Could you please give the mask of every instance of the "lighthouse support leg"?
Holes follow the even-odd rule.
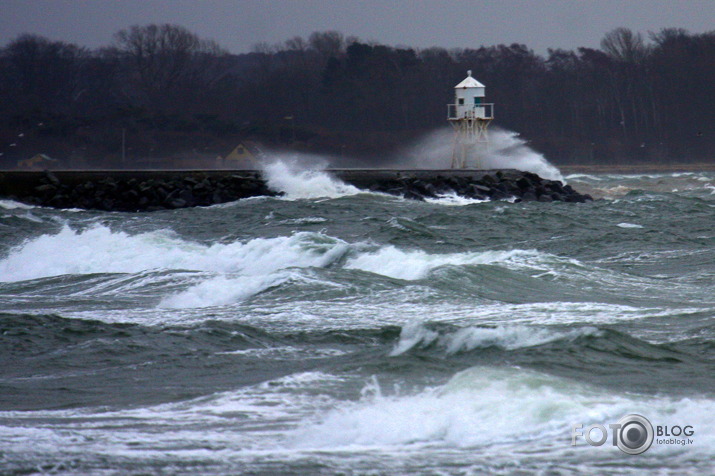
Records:
[[[455,131],[451,168],[455,169],[471,167],[482,168],[479,152],[488,151],[488,138],[487,129],[490,121],[475,119],[462,119],[451,123]]]

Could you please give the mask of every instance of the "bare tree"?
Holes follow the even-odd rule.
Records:
[[[315,32],[310,35],[309,40],[311,48],[318,52],[325,59],[332,57],[336,57],[344,53],[346,44],[344,36],[340,33],[336,31],[327,31],[323,32]]]
[[[58,41],[51,41],[41,36],[25,34],[12,41],[5,49],[5,55],[11,67],[15,86],[28,102],[27,106],[37,108],[37,107],[54,112],[66,112],[71,108],[72,104],[82,93],[79,87],[81,74],[81,66],[88,56],[87,51],[74,45]]]
[[[215,59],[226,54],[215,42],[200,39],[197,35],[180,26],[167,24],[159,25],[152,24],[145,26],[133,26],[115,34],[115,43],[118,53],[127,61],[130,82],[141,95],[143,100],[159,110],[171,109],[181,105],[181,100],[178,104],[176,99],[189,98],[191,94],[190,88],[195,87],[197,78],[215,80],[221,74],[213,69]],[[207,73],[211,73],[212,78],[207,78]],[[130,96],[135,91],[127,91]]]
[[[648,54],[649,48],[644,42],[641,33],[635,33],[629,29],[621,27],[613,30],[605,35],[601,42],[601,48],[610,56],[614,59],[619,61],[635,63],[640,63]]]

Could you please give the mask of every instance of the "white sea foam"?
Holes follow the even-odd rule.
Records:
[[[406,280],[415,280],[424,278],[435,268],[448,265],[471,265],[501,263],[520,258],[530,259],[538,257],[542,254],[534,250],[490,251],[447,254],[430,254],[420,250],[404,251],[393,246],[385,246],[374,252],[362,254],[348,260],[344,268],[358,269],[394,278]]]
[[[427,197],[425,199],[426,202],[440,205],[449,206],[461,206],[485,203],[491,201],[487,199],[483,200],[464,197],[453,192],[451,193],[444,194],[435,198]]]
[[[34,215],[31,211],[20,208],[18,209],[23,211],[19,213],[16,211],[14,212],[4,213],[1,218],[13,218],[25,220],[35,223],[44,223],[44,220]],[[52,217],[49,218],[52,219]]]
[[[326,410],[335,400],[314,391],[315,386],[327,391],[341,379],[318,372],[306,372],[290,375],[233,391],[209,395],[191,400],[130,409],[88,408],[18,412],[0,412],[0,420],[11,423],[0,424],[0,441],[3,445],[4,469],[15,459],[20,463],[29,458],[45,462],[61,462],[70,459],[75,463],[100,458],[106,462],[106,457],[121,459],[129,458],[133,461],[141,463],[167,460],[174,464],[182,460],[212,462],[224,465],[232,458],[245,457],[246,451],[254,448],[262,451],[279,449],[276,444],[282,440],[281,432],[287,424],[295,426],[300,419],[318,410]],[[39,418],[51,419],[52,423],[38,423]],[[236,474],[242,472],[238,469],[221,471]],[[24,426],[25,419],[32,422]]]
[[[326,218],[320,217],[301,217],[303,218],[298,218],[281,220],[276,223],[286,225],[307,225],[324,223],[328,221]],[[267,220],[271,218],[266,217]]]
[[[396,356],[401,355],[413,348],[417,346],[427,346],[439,338],[439,334],[436,332],[428,329],[420,322],[408,324],[402,328],[399,342],[389,354],[391,356]]]
[[[691,424],[702,437],[697,446],[685,449],[715,453],[715,401],[707,399],[676,399],[620,394],[573,381],[519,368],[495,368],[475,367],[456,374],[446,385],[427,389],[416,394],[385,396],[380,390],[365,392],[362,401],[346,404],[328,412],[316,423],[306,424],[294,433],[294,445],[299,448],[346,451],[369,447],[379,447],[428,443],[455,447],[488,446],[530,441],[542,447],[558,447],[557,452],[569,447],[572,425],[579,422],[585,426],[595,423],[607,425],[636,410],[656,424]],[[671,447],[655,444],[651,452],[683,451],[681,446]],[[619,455],[618,450],[609,446],[603,449]]]
[[[283,198],[290,200],[321,198],[334,198],[362,193],[359,189],[343,182],[324,171],[324,166],[311,166],[299,165],[297,161],[277,160],[263,166],[269,188],[275,191],[286,193]]]
[[[455,376],[445,387],[426,390],[416,395],[386,397],[379,395],[328,413],[321,423],[296,433],[297,447],[334,448],[363,446],[407,445],[417,443],[440,443],[450,446],[468,446],[507,443],[520,439],[533,440],[554,431],[556,426],[551,418],[556,412],[565,425],[569,416],[575,417],[570,394],[555,388],[557,384],[546,379],[542,382],[527,382],[525,378],[519,378],[514,370],[504,371],[484,369],[472,369]]]
[[[333,357],[346,354],[346,351],[335,349],[302,349],[298,347],[290,346],[278,346],[274,347],[255,348],[242,350],[219,352],[218,355],[233,355],[244,356],[263,359],[285,360],[306,359],[319,359],[327,357]]]
[[[37,207],[16,201],[3,199],[4,200],[0,200],[0,208],[8,210],[17,209],[26,209],[24,210],[35,208]]]
[[[294,278],[295,274],[285,271],[292,268],[323,267],[340,258],[350,248],[347,243],[321,234],[303,232],[284,237],[254,239],[247,242],[207,245],[186,241],[169,232],[161,231],[132,235],[97,225],[82,231],[76,231],[65,225],[57,234],[40,236],[10,251],[9,255],[0,262],[0,280],[7,282],[70,274],[113,273],[139,273],[150,270],[189,270],[209,273],[202,281],[177,294],[163,299],[160,306],[175,308],[225,305],[255,294]]]
[[[479,348],[496,347],[508,350],[536,346],[564,339],[573,339],[583,336],[600,334],[599,330],[591,326],[569,331],[562,331],[545,328],[522,325],[502,325],[494,327],[466,327],[441,335],[437,332],[427,329],[420,321],[405,325],[402,329],[399,342],[389,354],[395,357],[417,347],[426,347],[433,344],[448,354],[471,351]]]
[[[525,326],[500,326],[495,328],[487,328],[471,327],[461,329],[451,335],[445,336],[445,342],[447,353],[452,354],[493,346],[509,350],[535,346],[565,339],[571,340],[584,336],[600,335],[600,331],[593,327],[587,327],[565,332],[541,328],[536,328]]]
[[[160,302],[159,307],[166,308],[184,309],[228,305],[284,283],[291,279],[292,273],[282,272],[275,272],[264,275],[256,276],[256,275],[232,277],[220,276],[214,277],[193,286],[177,294],[165,298]]]
[[[422,280],[443,267],[493,265],[526,273],[533,278],[551,280],[563,278],[572,281],[580,279],[610,287],[616,278],[622,286],[626,281],[642,287],[642,280],[624,277],[615,272],[584,265],[575,260],[533,250],[510,250],[452,253],[429,253],[422,250],[406,250],[390,245],[377,248],[365,243],[349,243],[320,233],[302,232],[280,237],[252,239],[244,242],[205,244],[185,240],[171,232],[163,230],[137,234],[113,230],[101,224],[82,230],[74,230],[65,224],[58,233],[38,237],[10,250],[0,262],[0,281],[9,282],[56,276],[157,271],[183,274],[167,284],[174,295],[161,297],[161,306],[174,308],[216,306],[230,304],[287,282],[298,282],[307,279],[307,272],[287,274],[277,272],[292,269],[319,268],[338,263],[347,255],[343,268],[360,270],[392,278],[410,281]],[[132,280],[131,287],[135,289],[145,280]],[[122,285],[112,282],[110,288]],[[182,285],[190,287],[177,292]]]
[[[76,230],[64,225],[58,233],[40,236],[10,250],[6,257],[0,261],[0,281],[9,282],[55,276],[103,273],[140,273],[159,270],[205,272],[205,276],[198,275],[185,279],[192,286],[177,294],[163,299],[161,305],[167,307],[199,307],[229,304],[290,280],[300,279],[297,275],[276,272],[293,268],[323,267],[334,263],[351,250],[355,253],[344,266],[348,269],[359,269],[399,279],[414,280],[426,277],[430,271],[440,266],[500,263],[509,266],[519,266],[521,261],[528,262],[541,259],[542,253],[521,250],[446,254],[430,254],[421,250],[407,251],[389,246],[371,252],[366,244],[352,244],[318,233],[303,232],[281,237],[252,239],[246,242],[203,244],[185,240],[171,232],[162,230],[132,235],[123,231],[116,231],[99,224],[83,230]]]
[[[570,446],[572,425],[612,424],[625,415],[636,412],[648,418],[655,425],[692,425],[695,431],[692,446],[654,444],[638,461],[646,461],[652,456],[689,458],[696,454],[709,459],[715,452],[715,401],[705,397],[681,398],[619,392],[518,367],[473,367],[455,374],[446,384],[406,393],[382,387],[376,376],[368,379],[360,393],[348,391],[359,400],[337,396],[354,387],[354,377],[313,372],[299,373],[234,390],[183,401],[123,410],[89,408],[58,410],[0,412],[0,420],[12,423],[0,425],[0,433],[6,458],[21,456],[47,461],[76,456],[130,458],[134,461],[197,461],[240,462],[254,452],[262,457],[315,456],[314,451],[361,455],[368,449],[403,456],[406,449],[465,448],[486,457],[491,454],[519,461],[526,451],[551,461],[580,451],[609,458],[630,458],[609,444],[597,449],[586,445],[581,438],[579,447]]]
[[[113,273],[135,273],[147,270],[158,269],[203,271],[249,275],[264,275],[277,270],[292,267],[324,266],[341,256],[347,251],[348,245],[340,240],[316,233],[301,232],[289,236],[273,238],[256,238],[245,243],[241,242],[207,245],[184,240],[169,231],[158,231],[133,235],[120,231],[113,231],[105,226],[97,225],[79,232],[65,225],[57,234],[39,236],[11,250],[8,256],[0,262],[0,281],[15,281],[68,274]]]
[[[616,226],[621,228],[628,229],[636,229],[643,228],[643,226],[641,225],[624,222],[617,224]]]
[[[602,177],[594,175],[575,173],[577,174],[570,174],[565,177],[568,180],[591,181],[602,181],[603,179]]]

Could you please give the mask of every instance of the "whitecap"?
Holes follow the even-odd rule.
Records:
[[[403,327],[398,343],[389,355],[394,356],[400,355],[414,348],[425,347],[434,344],[442,351],[449,355],[470,351],[481,348],[496,347],[508,350],[512,350],[540,345],[565,339],[572,340],[583,336],[600,335],[600,331],[594,327],[585,327],[567,331],[563,331],[546,328],[523,325],[503,325],[492,327],[466,327],[442,334],[428,329],[421,322],[407,324]]]
[[[281,198],[289,200],[323,198],[335,198],[363,193],[357,188],[343,182],[318,167],[311,168],[299,166],[295,163],[289,163],[283,160],[277,160],[263,166],[266,180],[270,189],[286,194]]]
[[[18,209],[23,209],[28,210],[33,208],[37,208],[37,207],[23,203],[11,200],[2,199],[4,200],[0,200],[0,207],[7,210]]]
[[[232,273],[248,276],[266,275],[274,271],[291,267],[322,267],[341,257],[349,249],[346,242],[318,233],[300,232],[289,236],[270,238],[255,238],[244,243],[239,241],[226,244],[217,243],[210,245],[187,241],[166,230],[131,235],[122,231],[114,231],[102,224],[78,232],[65,224],[57,234],[43,235],[12,249],[6,258],[0,261],[0,281],[16,281],[69,274],[112,273],[134,273],[156,269],[203,271],[222,273]]]
[[[523,258],[529,259],[538,257],[542,254],[534,250],[493,251],[444,254],[430,254],[420,250],[404,251],[393,246],[385,246],[374,252],[364,253],[349,259],[344,266],[348,269],[358,269],[394,278],[406,280],[416,280],[424,278],[435,268],[448,265],[468,265],[489,264]]]
[[[369,447],[403,446],[428,444],[450,447],[488,447],[532,442],[540,444],[544,449],[552,446],[550,442],[558,442],[558,451],[570,448],[573,424],[581,424],[584,429],[594,423],[607,425],[634,411],[647,417],[655,425],[694,425],[698,444],[687,447],[662,445],[655,442],[650,452],[666,453],[688,451],[712,453],[715,449],[715,400],[704,398],[680,398],[657,397],[629,393],[623,394],[535,371],[513,367],[503,368],[473,367],[454,375],[445,385],[429,388],[412,395],[386,395],[381,391],[372,390],[376,383],[369,381],[366,385],[371,391],[363,392],[363,398],[357,402],[347,402],[327,412],[316,422],[308,422],[292,434],[293,446],[299,449],[318,449],[326,451],[355,451]],[[608,446],[602,450],[618,452],[615,448]]]
[[[489,202],[489,199],[478,199],[461,196],[454,192],[451,193],[443,194],[433,198],[431,197],[425,197],[425,201],[429,203],[447,206],[461,206],[485,203]]]

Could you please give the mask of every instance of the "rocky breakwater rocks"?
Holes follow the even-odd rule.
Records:
[[[513,200],[517,202],[528,201],[549,202],[558,201],[582,203],[593,200],[589,194],[580,194],[569,185],[565,185],[559,181],[545,179],[533,173],[513,170],[477,172],[471,175],[462,175],[446,176],[437,174],[433,177],[408,176],[381,181],[370,186],[371,191],[381,192],[401,196],[412,199],[421,200],[452,194],[474,199],[487,200]]]
[[[137,172],[106,173],[88,172],[47,172],[21,176],[12,172],[5,173],[0,181],[0,196],[36,205],[60,208],[76,208],[112,211],[152,211],[218,204],[255,196],[273,196],[281,194],[269,189],[259,172],[241,171],[234,173],[230,172],[212,173],[193,172],[168,174]],[[438,171],[336,170],[335,174],[344,181],[362,189],[420,200],[453,194],[475,199],[490,200],[587,202],[593,199],[588,195],[583,195],[558,181],[544,179],[533,173],[510,170],[482,171]]]
[[[50,172],[46,172],[40,180],[40,184],[27,191],[10,197],[30,204],[60,208],[77,208],[113,211],[151,211],[213,205],[250,197],[277,194],[267,188],[266,184],[258,173],[247,175],[233,175],[229,173],[219,176],[188,175],[181,177],[139,179],[135,178],[116,178],[109,175],[99,179],[82,181],[78,183],[66,183]]]

